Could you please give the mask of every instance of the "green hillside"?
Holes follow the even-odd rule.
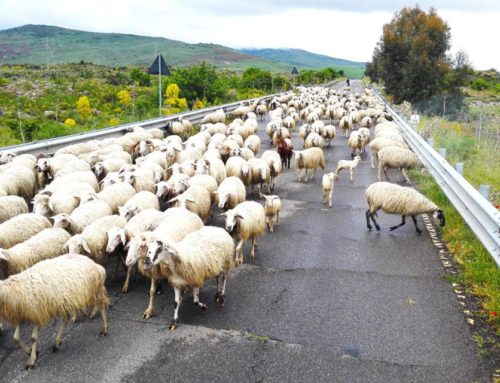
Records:
[[[288,71],[291,67],[285,64],[271,62],[219,45],[202,43],[198,44],[191,44],[159,37],[148,37],[128,34],[87,32],[45,25],[27,25],[19,27],[0,31],[0,64],[29,63],[47,65],[85,61],[101,65],[114,66],[127,66],[148,65],[152,63],[155,57],[155,48],[162,53],[169,66],[189,66],[199,64],[204,61],[211,63],[220,68],[239,70],[252,66],[275,71]]]
[[[359,78],[363,76],[366,63],[351,61],[313,53],[299,49],[241,49],[240,51],[247,54],[259,57],[266,60],[274,62],[286,63],[299,68],[306,69],[332,67],[342,69],[348,76]]]

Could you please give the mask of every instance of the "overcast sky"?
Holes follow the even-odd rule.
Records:
[[[96,32],[129,33],[148,36],[159,36],[191,43],[205,42],[219,44],[236,48],[298,48],[335,57],[359,61],[370,61],[375,43],[380,39],[383,24],[389,22],[396,11],[405,6],[414,6],[416,2],[397,0],[224,0],[146,0],[97,0],[75,1],[45,0],[0,0],[1,15],[0,30],[27,24],[45,24]],[[452,42],[452,53],[464,48],[476,69],[500,68],[500,51],[498,47],[500,11],[500,0],[419,0],[418,5],[427,11],[432,5],[451,28]]]

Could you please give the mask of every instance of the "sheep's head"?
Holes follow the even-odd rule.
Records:
[[[70,253],[78,254],[87,255],[91,254],[91,251],[87,243],[84,238],[80,235],[75,235],[69,239],[64,246],[64,249],[68,251]]]
[[[225,228],[231,235],[235,234],[238,228],[240,221],[244,219],[239,213],[235,212],[235,209],[232,209],[223,214],[226,218],[225,224]]]
[[[108,253],[112,253],[121,243],[124,247],[125,246],[127,242],[127,237],[126,232],[123,228],[114,227],[109,229],[107,233],[108,239],[106,249],[107,254]]]
[[[209,169],[210,163],[208,160],[200,159],[196,162],[196,174],[201,175],[205,174],[209,174]]]
[[[140,212],[140,208],[136,206],[131,207],[129,206],[120,206],[118,207],[119,213],[119,215],[123,217],[128,221],[129,220]]]
[[[218,207],[221,209],[227,209],[227,206],[226,206],[231,195],[231,193],[228,193],[220,195],[219,196],[217,192],[216,193],[218,196]]]
[[[9,274],[9,268],[10,256],[7,250],[3,249],[0,249],[0,272],[3,274],[3,278],[8,278]]]
[[[79,206],[91,201],[96,200],[98,199],[96,194],[94,193],[88,192],[90,193],[83,193],[79,196],[80,202]]]
[[[434,211],[433,216],[434,218],[439,220],[439,223],[441,227],[444,227],[445,225],[445,218],[444,211],[441,209],[436,209],[438,210]]]
[[[145,262],[145,268],[149,268],[162,262],[166,263],[169,267],[173,267],[180,262],[175,246],[167,241],[156,240],[149,243],[147,251],[147,256]]]
[[[103,162],[97,162],[94,166],[94,172],[97,178],[99,179],[104,176],[104,170],[105,172],[104,165],[101,163]]]
[[[156,184],[157,188],[156,196],[160,199],[164,201],[167,199],[169,191],[169,183],[166,181],[161,181]]]
[[[32,201],[33,205],[33,213],[36,214],[48,217],[49,216],[51,212],[50,203],[50,198],[52,194],[52,192],[48,191],[45,191],[38,193]]]
[[[127,251],[127,255],[125,263],[128,268],[136,264],[139,260],[144,258],[147,253],[148,244],[150,239],[146,233],[142,233],[137,235],[128,242],[125,247]]]
[[[40,158],[37,162],[35,166],[36,170],[39,172],[44,172],[48,171],[49,167],[49,159],[47,158]]]
[[[66,213],[61,213],[57,215],[50,218],[53,222],[53,227],[55,228],[59,228],[68,229],[71,225],[72,224],[72,220],[70,216]]]
[[[242,152],[242,149],[240,148],[234,148],[230,151],[229,156],[233,157],[234,156],[241,156]]]
[[[265,201],[265,206],[269,207],[270,209],[273,205],[275,200],[280,200],[280,197],[276,195],[264,195]]]
[[[14,158],[18,155],[17,154],[13,152],[2,152],[0,155],[0,165],[3,164],[5,164],[9,162]]]

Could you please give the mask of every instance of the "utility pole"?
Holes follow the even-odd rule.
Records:
[[[49,74],[49,39],[50,38],[46,37],[46,54],[47,70],[47,74]]]

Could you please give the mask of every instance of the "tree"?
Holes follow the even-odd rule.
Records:
[[[450,65],[446,54],[450,46],[450,30],[447,24],[437,14],[432,7],[427,14],[417,6],[413,8],[404,8],[395,14],[390,23],[384,25],[382,36],[374,51],[372,61],[367,67],[367,73],[373,81],[383,82],[387,92],[393,95],[396,103],[407,101],[414,102],[418,100],[427,99],[441,91],[445,75],[450,71]]]
[[[77,112],[81,118],[85,119],[91,117],[92,113],[90,107],[90,105],[89,100],[87,96],[81,96],[77,102]]]
[[[272,76],[270,72],[254,67],[250,67],[244,71],[242,76],[241,83],[242,88],[253,88],[258,89],[271,90],[272,86]]]

